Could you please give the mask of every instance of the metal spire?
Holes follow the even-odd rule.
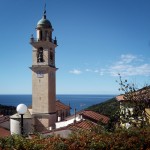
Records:
[[[46,4],[45,2],[44,8],[44,12],[43,13],[44,19],[46,19]]]

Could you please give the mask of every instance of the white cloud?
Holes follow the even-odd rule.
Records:
[[[86,72],[98,73],[100,71],[98,69],[94,70],[95,69],[85,69]]]
[[[136,60],[137,60],[137,56],[135,56],[130,54],[124,55],[125,54],[121,55],[120,59],[122,59],[118,62],[116,63],[120,64],[128,64]]]
[[[98,70],[94,70],[95,73],[98,73],[100,71]]]
[[[91,69],[87,69],[84,71],[88,72],[92,72],[92,70]]]
[[[136,56],[132,55],[121,55],[120,59],[122,59],[114,64],[115,65],[110,66],[108,70],[111,76],[117,76],[119,72],[122,76],[135,76],[139,75],[148,76],[150,75],[150,64],[141,64],[142,60],[141,62],[142,59],[140,59]]]
[[[77,69],[74,69],[68,72],[74,74],[78,75],[82,73],[83,72]]]
[[[84,69],[84,72],[89,73],[87,72],[98,74],[101,76],[107,75],[114,76],[118,76],[118,72],[119,74],[120,72],[121,76],[150,76],[150,64],[146,63],[144,63],[144,59],[145,58],[141,59],[143,57],[130,54],[122,54],[119,59],[110,66],[107,66],[104,68],[97,69],[91,68]],[[73,74],[78,74],[76,75],[83,73],[83,71],[76,69],[72,69],[74,70],[68,71]]]

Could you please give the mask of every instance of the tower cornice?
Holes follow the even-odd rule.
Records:
[[[52,66],[44,65],[32,65],[32,67],[28,67],[33,71],[36,72],[40,70],[43,71],[57,71],[59,69],[57,68]]]

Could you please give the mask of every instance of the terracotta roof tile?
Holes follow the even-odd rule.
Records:
[[[56,108],[57,112],[59,110],[67,110],[71,109],[71,107],[62,103],[60,100],[56,100]],[[32,109],[32,105],[31,105],[27,107],[30,109]]]
[[[0,127],[0,137],[6,137],[11,135],[9,130],[8,130],[4,128]]]
[[[56,100],[56,111],[63,110],[70,110],[71,109],[70,106],[68,106],[64,104],[58,100]]]
[[[84,111],[80,114],[83,115],[83,118],[86,117],[93,120],[98,121],[96,122],[100,121],[106,124],[107,122],[108,124],[109,118],[108,117],[98,113],[97,113],[93,111],[88,110]]]
[[[8,116],[0,115],[0,123],[2,123],[8,121],[9,121],[10,118]]]
[[[119,101],[123,101],[124,100],[123,96],[124,98],[124,95],[120,95],[116,97],[116,100]]]
[[[96,127],[96,124],[90,121],[86,120],[82,120],[78,122],[76,122],[67,126],[67,128],[74,130],[77,129],[90,129],[94,127],[95,125]]]
[[[130,99],[128,98],[127,100],[124,96],[124,94],[120,95],[119,95],[116,97],[117,101],[125,101],[134,100],[135,101],[144,100],[145,97],[147,101],[147,98],[149,101],[150,97],[150,86],[146,86],[148,87],[145,87],[134,92],[128,94],[130,94]]]
[[[71,130],[86,129],[91,129],[95,126],[97,125],[97,124],[87,120],[83,120],[70,124],[67,126],[56,129],[50,131],[50,130],[40,132],[43,134],[48,133],[49,133],[57,131],[68,130],[68,129]]]

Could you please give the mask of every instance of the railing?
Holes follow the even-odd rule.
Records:
[[[42,40],[35,38],[31,37],[30,39],[30,43],[42,41],[47,41],[51,42],[56,45],[57,45],[57,40],[56,39],[54,40],[51,38],[42,39]]]

